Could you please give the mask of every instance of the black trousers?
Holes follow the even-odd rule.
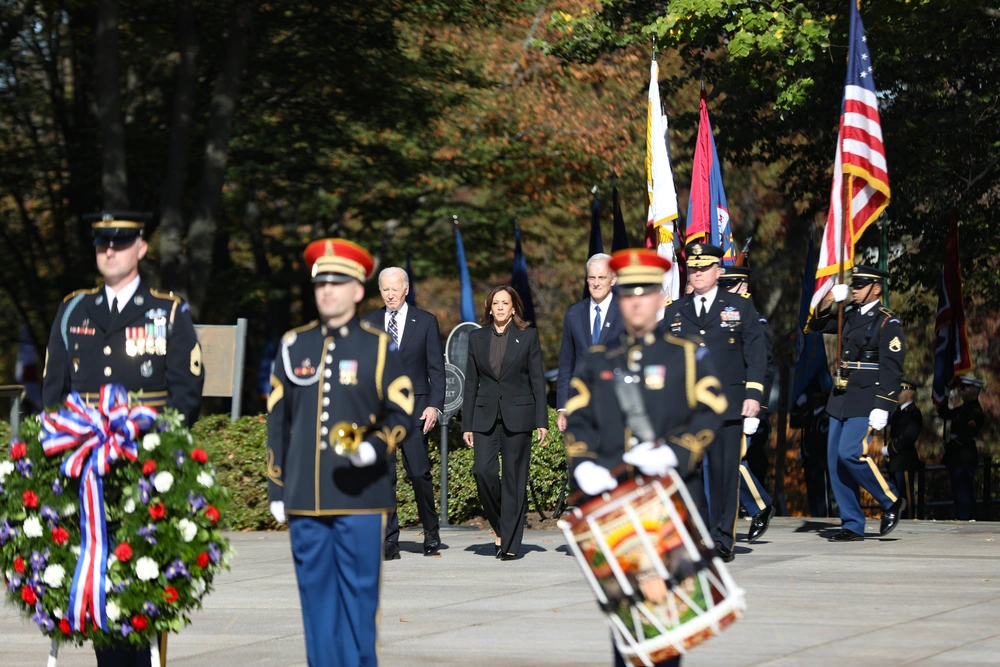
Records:
[[[734,548],[736,523],[739,503],[739,492],[741,452],[743,420],[725,420],[715,441],[709,448],[707,458],[707,471],[709,515],[710,520],[708,528],[713,541],[730,551]]]
[[[530,462],[531,432],[514,432],[507,430],[499,419],[490,431],[484,433],[474,432],[474,456],[473,471],[477,486],[479,498],[491,527],[501,540],[502,553],[518,554],[520,548],[524,529],[527,506],[527,486]],[[502,458],[502,478],[500,463],[498,457]]]
[[[150,649],[148,645],[138,646],[133,646],[125,641],[108,649],[95,649],[98,667],[151,667]]]
[[[914,469],[906,471],[899,471],[891,473],[891,478],[890,482],[897,497],[901,497],[906,499],[906,507],[902,518],[910,519],[914,519],[916,514],[916,501],[915,484],[917,473]]]
[[[431,468],[428,452],[428,443],[426,435],[422,431],[422,422],[416,421],[413,427],[400,446],[406,475],[413,487],[420,521],[426,538],[428,534],[439,530],[439,520],[435,507]],[[387,517],[385,540],[389,542],[398,543],[400,529],[395,504],[397,477],[396,454],[392,454],[387,461],[393,493],[394,507]]]

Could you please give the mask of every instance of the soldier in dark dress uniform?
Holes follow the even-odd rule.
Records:
[[[853,293],[853,304],[844,311],[842,357],[827,408],[830,418],[828,445],[828,460],[831,482],[842,520],[842,530],[829,539],[838,542],[864,540],[865,517],[859,501],[859,486],[867,490],[883,509],[879,535],[886,535],[897,526],[906,499],[894,494],[867,451],[870,436],[887,425],[889,412],[897,406],[905,351],[905,340],[900,320],[895,314],[879,305],[885,273],[872,267],[859,265],[854,268],[850,287]],[[846,300],[848,285],[835,285],[807,324],[806,332],[837,333],[837,319],[833,302]]]
[[[394,506],[386,460],[404,439],[412,425],[415,398],[410,378],[404,374],[390,335],[358,320],[355,309],[364,296],[364,282],[373,270],[373,258],[361,247],[338,238],[312,242],[305,251],[306,264],[311,267],[320,319],[284,334],[275,364],[268,401],[267,471],[271,512],[280,523],[288,516],[292,550],[301,602],[309,664],[326,667],[377,665],[377,632],[383,537],[387,512]]]
[[[689,281],[694,290],[667,307],[660,327],[673,336],[698,336],[710,352],[720,381],[726,394],[728,406],[720,435],[721,442],[708,453],[707,462],[709,528],[719,556],[726,562],[732,561],[739,499],[740,462],[743,456],[744,433],[752,435],[759,426],[758,415],[762,404],[767,363],[766,344],[760,318],[748,294],[731,294],[717,286],[722,270],[719,265],[723,252],[718,246],[697,243],[686,246]]]
[[[137,266],[148,250],[142,234],[148,214],[119,211],[84,216],[91,221],[98,269],[104,279],[104,286],[76,291],[64,298],[54,320],[47,349],[42,391],[45,407],[56,408],[74,391],[94,407],[98,404],[102,385],[116,383],[137,394],[138,402],[158,408],[169,407],[180,411],[189,427],[197,418],[200,410],[203,375],[201,352],[188,305],[180,297],[152,289],[141,280]],[[151,664],[149,646],[134,647],[125,642],[120,646],[96,651],[99,667],[147,667]]]
[[[978,400],[983,382],[970,375],[964,375],[956,378],[961,388],[962,404],[955,408],[943,405],[938,409],[942,419],[951,420],[948,443],[946,444],[943,462],[949,471],[957,520],[970,520],[975,518],[975,503],[974,476],[979,457],[976,441],[977,436],[984,423],[984,414]]]
[[[883,447],[882,454],[889,458],[888,469],[895,495],[906,498],[905,519],[915,519],[915,474],[924,467],[916,448],[916,443],[919,438],[923,424],[921,411],[914,402],[916,391],[916,383],[902,378],[900,385],[899,406],[892,414],[889,421],[889,443]]]
[[[810,517],[829,517],[832,503],[827,454],[829,423],[829,416],[825,410],[829,393],[817,388],[807,388],[790,414],[790,428],[802,430],[800,441],[800,454],[806,486]]]
[[[698,483],[697,466],[705,449],[719,446],[715,440],[728,404],[724,390],[712,369],[709,350],[695,342],[657,330],[656,315],[662,303],[662,278],[671,263],[650,250],[623,250],[613,254],[610,265],[617,274],[621,313],[626,330],[618,339],[591,347],[582,364],[577,366],[566,405],[567,427],[564,435],[571,485],[591,497],[612,489],[639,470],[643,475],[662,475],[671,467],[687,480]],[[637,384],[656,435],[656,442],[637,442],[626,425],[615,387],[617,381]],[[617,476],[613,471],[624,463],[630,464]],[[679,665],[679,658],[658,664]],[[616,651],[616,666],[625,664]]]
[[[739,495],[741,505],[751,519],[751,524],[746,541],[752,542],[761,538],[769,527],[769,523],[774,511],[771,497],[760,480],[766,471],[767,463],[766,449],[770,434],[770,427],[767,415],[767,402],[770,395],[773,381],[773,374],[771,370],[772,352],[771,332],[766,319],[762,315],[759,319],[763,331],[766,351],[766,371],[761,408],[757,418],[757,428],[751,433],[747,433],[748,429],[743,429],[746,435],[743,461],[741,462]],[[749,294],[749,278],[752,268],[740,266],[723,266],[719,282],[720,287],[733,294]],[[751,464],[751,458],[763,464],[757,472]]]

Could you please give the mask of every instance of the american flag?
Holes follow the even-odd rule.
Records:
[[[875,221],[889,203],[890,191],[872,64],[860,12],[855,0],[850,0],[850,30],[846,81],[837,144],[829,210],[816,275],[816,286],[811,302],[812,310],[816,308],[831,288],[842,264],[845,271],[854,265],[854,246],[868,226]],[[849,208],[845,239],[844,212],[845,192]]]

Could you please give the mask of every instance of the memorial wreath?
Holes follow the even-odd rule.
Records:
[[[0,456],[0,571],[4,572],[8,600],[33,620],[47,637],[80,644],[90,639],[98,648],[123,641],[138,644],[148,642],[161,632],[179,630],[212,587],[213,578],[227,565],[228,543],[217,524],[227,492],[215,483],[215,472],[204,450],[197,447],[176,411],[129,404],[129,396],[122,385],[104,385],[98,407],[90,407],[74,392],[59,411],[28,418],[6,456]]]

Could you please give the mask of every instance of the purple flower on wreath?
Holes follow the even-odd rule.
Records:
[[[190,492],[189,493],[189,504],[191,505],[192,515],[203,509],[207,506],[207,502],[204,496],[197,496]]]
[[[138,536],[145,538],[148,544],[153,545],[157,544],[157,539],[152,535],[157,532],[157,528],[155,524],[148,524],[144,527],[139,529],[137,532]]]
[[[152,484],[143,477],[139,478],[138,485],[140,492],[140,499],[143,504],[149,504],[151,493],[153,489]]]
[[[175,455],[176,463],[178,467],[182,466],[186,460],[183,449],[175,449]]]
[[[62,494],[63,488],[58,478],[53,483],[51,488],[54,495],[58,496]]]
[[[115,594],[119,594],[129,587],[133,582],[132,578],[127,578],[116,584],[112,584],[112,590]]]
[[[33,571],[37,574],[39,570],[43,569],[47,563],[48,558],[47,554],[41,554],[37,550],[33,552],[29,562]]]
[[[127,621],[121,621],[120,631],[123,637],[126,637],[133,632],[133,628],[131,624]]]
[[[58,522],[59,518],[58,514],[48,505],[44,505],[41,509],[41,516],[48,521],[50,527],[52,527]]]
[[[31,478],[34,465],[31,460],[26,458],[21,458],[16,464],[16,468],[21,475],[26,478]]]
[[[147,601],[143,604],[142,609],[144,614],[151,617],[159,616],[159,611],[155,604],[149,601]]]
[[[32,616],[32,620],[42,629],[45,631],[51,631],[55,628],[55,624],[48,614],[43,611],[39,610]]]
[[[0,527],[0,545],[5,544],[7,540],[17,536],[17,529],[10,526],[9,522],[5,519]]]
[[[179,577],[190,578],[190,574],[183,560],[177,559],[167,567],[165,574],[166,578],[169,580]]]
[[[221,560],[222,554],[221,549],[214,543],[209,543],[207,550],[211,561],[213,564],[217,564]]]
[[[11,577],[8,581],[8,589],[13,592],[20,588],[22,584],[21,578],[15,575]]]
[[[0,496],[2,496],[4,492],[4,489],[2,483],[0,483]]]

